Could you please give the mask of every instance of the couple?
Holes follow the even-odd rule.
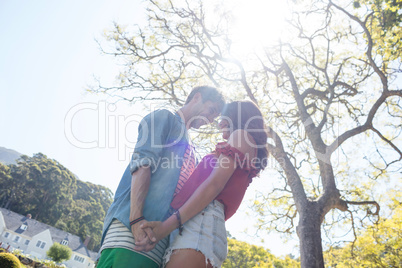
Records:
[[[236,212],[252,179],[265,167],[268,153],[266,147],[267,138],[261,113],[255,104],[248,101],[238,101],[226,104],[220,92],[213,87],[204,86],[194,88],[189,95],[184,106],[174,114],[164,109],[154,111],[143,118],[138,129],[138,138],[130,164],[124,173],[116,192],[114,200],[105,217],[98,268],[123,267],[159,267],[163,265],[167,267],[220,267],[227,255],[227,243],[225,221]],[[188,136],[187,130],[211,123],[221,113],[221,120],[218,125],[226,142],[217,143],[215,151],[207,155],[196,165],[195,153]]]

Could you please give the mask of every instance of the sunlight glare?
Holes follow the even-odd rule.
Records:
[[[232,1],[233,13],[235,18],[235,22],[233,26],[233,32],[231,33],[234,43],[242,50],[253,49],[257,46],[269,45],[279,39],[285,23],[286,1],[270,0],[251,0],[245,1],[241,0],[237,1],[235,5]]]

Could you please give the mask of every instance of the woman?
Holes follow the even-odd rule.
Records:
[[[237,210],[252,179],[266,166],[268,153],[266,148],[267,136],[264,126],[262,114],[256,105],[249,101],[237,101],[226,105],[222,115],[222,119],[219,124],[223,137],[227,142],[218,143],[215,152],[204,157],[178,194],[174,198],[170,206],[175,210],[174,214],[163,222],[148,222],[142,225],[142,228],[152,227],[157,241],[170,234],[170,245],[165,254],[166,267],[220,267],[227,255],[227,244],[225,223]]]

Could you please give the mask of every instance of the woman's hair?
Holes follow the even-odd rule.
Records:
[[[262,114],[258,107],[254,103],[250,101],[235,101],[225,105],[222,112],[222,119],[228,120],[231,132],[240,129],[246,130],[253,138],[257,145],[258,150],[257,155],[258,161],[253,161],[253,163],[258,169],[263,170],[267,165],[268,152],[267,147],[267,135]]]

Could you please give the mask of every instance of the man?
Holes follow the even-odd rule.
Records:
[[[178,192],[183,184],[191,173],[195,166],[194,150],[189,141],[187,130],[191,128],[197,129],[203,125],[210,123],[218,116],[224,104],[223,98],[216,88],[205,86],[193,88],[187,99],[185,105],[174,114],[167,110],[159,110],[152,112],[143,118],[139,125],[137,142],[132,159],[121,180],[115,195],[114,201],[109,209],[105,218],[102,239],[101,255],[97,267],[101,268],[120,267],[159,267],[162,263],[162,258],[168,243],[168,239],[161,240],[156,246],[150,238],[151,229],[141,229],[140,224],[146,221],[158,221],[163,220],[168,216],[170,204],[174,194]],[[154,249],[148,252],[138,252],[134,251],[135,241],[142,241],[148,239],[149,247]]]

